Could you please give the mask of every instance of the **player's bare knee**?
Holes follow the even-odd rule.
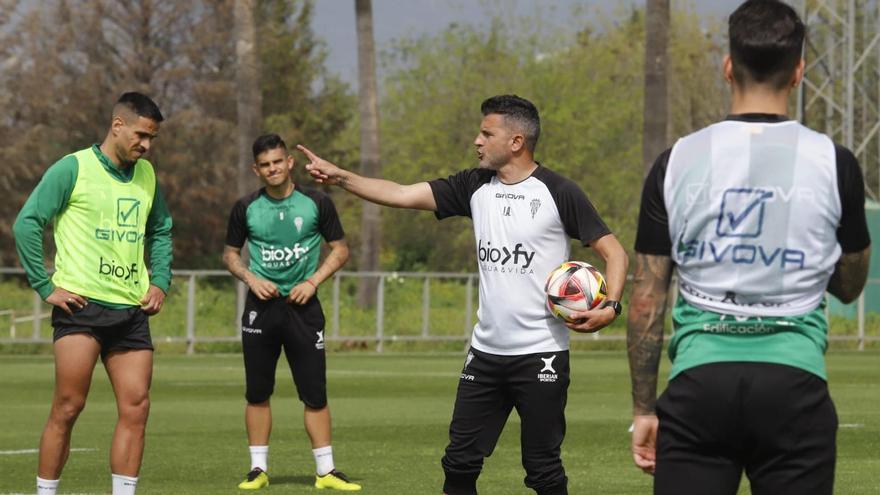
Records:
[[[53,404],[50,420],[56,423],[67,425],[72,425],[85,407],[85,398],[81,397],[62,397],[57,399]]]
[[[149,414],[150,404],[149,396],[145,394],[134,399],[130,399],[123,402],[118,405],[120,421],[132,425],[145,425]]]

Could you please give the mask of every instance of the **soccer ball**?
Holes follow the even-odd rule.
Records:
[[[575,321],[569,316],[574,312],[586,311],[595,308],[604,301],[607,295],[606,284],[604,278],[598,269],[587,263],[576,261],[569,261],[563,263],[550,273],[545,285],[548,308],[553,315],[568,322]]]

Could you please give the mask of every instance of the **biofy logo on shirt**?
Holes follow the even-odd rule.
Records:
[[[133,283],[138,285],[138,270],[137,263],[132,263],[128,265],[120,263],[114,260],[106,260],[102,257],[99,258],[99,274],[103,276],[110,276],[120,280],[127,281],[134,279]]]
[[[535,251],[526,250],[522,243],[517,243],[512,249],[503,245],[499,247],[493,246],[491,240],[484,243],[481,238],[478,242],[478,257],[482,269],[486,271],[497,271],[507,273],[512,273],[529,274],[534,272],[530,267],[536,253]]]
[[[296,262],[304,259],[304,255],[309,252],[309,247],[300,245],[300,243],[295,243],[292,248],[270,246],[266,247],[260,246],[261,259],[265,267],[276,268],[289,266]]]

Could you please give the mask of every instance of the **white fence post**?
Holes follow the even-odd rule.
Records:
[[[473,331],[473,321],[472,317],[473,313],[473,284],[474,276],[469,274],[466,278],[465,298],[466,296],[465,307],[465,316],[464,320],[465,324],[464,333],[464,350],[466,351],[470,348],[471,335]]]
[[[378,283],[377,292],[376,315],[376,328],[377,352],[381,353],[384,349],[384,292],[385,280],[384,276],[380,273]]]
[[[186,325],[186,335],[187,347],[186,352],[189,356],[194,353],[195,333],[195,310],[196,278],[195,274],[190,274],[188,279],[187,296]]]
[[[430,324],[429,322],[430,314],[430,278],[426,275],[423,283],[422,300],[423,298],[422,311],[422,337],[428,337]]]
[[[473,322],[472,318],[473,310],[473,276],[468,276],[466,279],[465,301],[464,336],[468,337],[472,331],[473,327]]]
[[[859,296],[857,306],[858,335],[858,351],[864,351],[865,343],[865,291],[863,290]]]
[[[233,336],[237,337],[239,333],[245,304],[246,297],[248,290],[247,285],[240,281],[236,281],[236,308],[233,326]]]
[[[41,335],[41,318],[40,311],[41,313],[42,300],[40,296],[37,292],[33,292],[33,320],[32,324],[33,332],[33,336],[32,336],[35,341],[40,339]]]
[[[340,283],[341,275],[337,272],[333,278],[332,292],[333,310],[332,320],[333,326],[332,335],[334,339],[339,337],[340,329]]]

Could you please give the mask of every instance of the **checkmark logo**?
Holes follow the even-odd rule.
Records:
[[[773,192],[761,189],[749,188],[736,188],[725,190],[722,197],[721,210],[717,220],[716,233],[722,237],[740,237],[753,238],[761,235],[766,202],[773,197]]]
[[[137,227],[138,225],[140,205],[140,200],[132,198],[117,198],[117,225],[123,227]]]

